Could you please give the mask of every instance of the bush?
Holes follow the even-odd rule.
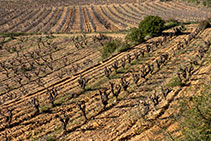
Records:
[[[141,21],[138,28],[132,28],[128,34],[127,35],[125,39],[128,41],[129,41],[135,44],[141,43],[146,39],[151,37],[160,35],[164,29],[164,23],[166,23],[162,20],[163,19],[157,16],[148,16],[146,17],[145,17],[143,21]]]
[[[207,7],[211,7],[211,1],[209,0],[205,1],[203,1],[203,5]]]
[[[181,23],[180,22],[174,19],[170,19],[172,20],[167,20],[164,25],[165,30],[168,29],[172,28],[173,27],[177,26]]]
[[[128,34],[127,33],[126,40],[134,43],[136,43],[134,44],[140,43],[144,41],[144,37],[142,33],[139,29],[140,28],[132,28]]]
[[[119,45],[120,47],[121,43],[119,40],[112,40],[112,41],[105,43],[104,48],[103,46],[102,57],[104,59],[110,56],[118,47]]]
[[[139,29],[142,33],[145,38],[147,35],[153,37],[153,36],[157,36],[161,34],[164,29],[164,23],[165,23],[162,19],[161,17],[155,16],[149,16],[145,17],[143,21],[141,21],[139,25]]]
[[[122,43],[122,45],[117,48],[117,52],[119,52],[117,53],[127,51],[130,47],[130,45],[126,43]]]
[[[129,49],[130,47],[130,45],[122,42],[121,41],[116,39],[117,40],[113,40],[106,43],[105,44],[103,48],[102,55],[102,59],[104,59],[108,57],[114,53],[117,53],[125,51]]]
[[[200,1],[198,0],[189,0],[187,1],[192,2],[196,4],[200,4]]]
[[[57,140],[55,136],[48,136],[47,139],[47,141],[56,141]]]

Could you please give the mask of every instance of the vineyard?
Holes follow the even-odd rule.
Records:
[[[42,7],[37,6],[32,8],[0,10],[0,28],[0,83],[0,140],[69,140],[73,141],[84,140],[132,140],[136,141],[145,140],[173,140],[182,136],[180,124],[181,116],[180,100],[188,99],[190,103],[194,97],[205,91],[205,86],[209,86],[208,92],[210,95],[211,73],[211,27],[203,27],[203,21],[211,17],[211,13],[209,9],[194,7],[175,1],[165,2],[144,0],[140,1],[135,1],[124,0],[120,3],[116,0],[111,1],[83,0],[67,2],[62,0],[54,4],[49,4],[53,1],[45,1]],[[121,52],[115,52],[103,60],[102,53],[106,43],[116,39],[124,41],[128,29],[138,26],[141,20],[150,15],[160,16],[166,21],[174,19],[185,24],[164,30],[160,36],[150,38],[139,44],[133,45]],[[38,0],[35,5],[43,2]],[[70,6],[74,2],[78,4]],[[182,31],[179,35],[177,30]]]
[[[199,21],[204,20],[210,17],[211,13],[209,10],[205,9],[188,6],[184,4],[177,2],[161,2],[158,0],[153,1],[141,1],[137,3],[128,2],[117,4],[118,3],[108,4],[95,5],[57,6],[44,6],[36,8],[21,8],[4,10],[0,11],[0,15],[1,19],[0,24],[0,32],[20,32],[41,33],[46,32],[61,33],[84,32],[97,32],[113,31],[126,30],[132,27],[137,26],[140,20],[149,15],[156,15],[161,17],[166,20],[174,19],[179,21],[188,22],[195,22]]]

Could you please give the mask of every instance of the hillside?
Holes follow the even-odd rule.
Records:
[[[151,1],[147,0],[131,1],[125,0],[103,1],[89,0],[69,1],[63,0],[55,1],[36,1],[34,6],[28,6],[34,1],[26,0],[21,2],[17,0],[10,3],[2,2],[6,9],[0,9],[0,55],[0,140],[45,140],[50,141],[54,140],[87,141],[119,141],[130,140],[134,141],[167,140],[210,140],[211,78],[211,28],[209,19],[211,11],[203,7],[198,7],[177,1],[162,2],[158,0]],[[24,2],[28,2],[23,9],[18,9]],[[147,19],[154,24],[149,25]],[[133,42],[134,37],[140,39]]]
[[[12,120],[8,129],[3,116],[1,119],[1,138],[3,139],[5,131],[10,139],[32,139],[41,138],[45,139],[50,138],[63,138],[69,140],[84,140],[89,138],[95,140],[115,140],[132,139],[137,140],[151,138],[164,139],[169,132],[174,137],[182,134],[177,129],[177,123],[169,117],[172,114],[176,114],[178,109],[173,108],[178,104],[177,100],[184,96],[193,97],[195,86],[200,87],[204,83],[210,83],[210,47],[209,43],[210,37],[210,28],[203,31],[199,31],[196,25],[188,25],[185,34],[177,36],[158,37],[150,39],[146,42],[134,47],[130,50],[116,55],[110,58],[100,62],[100,52],[96,52],[97,47],[89,44],[83,48],[74,48],[70,43],[73,36],[60,36],[50,37],[53,35],[43,36],[20,36],[9,42],[5,46],[12,46],[17,45],[22,47],[18,54],[16,52],[18,48],[9,55],[5,51],[1,53],[1,59],[6,63],[7,67],[12,66],[20,66],[28,68],[33,61],[30,55],[38,53],[39,48],[32,41],[36,41],[41,38],[44,42],[44,46],[40,41],[40,57],[35,60],[34,69],[16,73],[9,70],[9,76],[2,70],[1,79],[4,89],[1,93],[1,113],[7,114],[6,109],[13,109],[12,114]],[[177,73],[180,68],[186,67],[192,67],[191,74],[182,82],[189,85],[183,85],[178,82]],[[63,135],[61,124],[56,116],[64,113],[71,119],[67,126],[67,134]],[[119,83],[121,86],[128,85],[125,91],[121,89],[117,101],[111,93],[109,81],[114,84],[114,91],[117,91]],[[54,107],[49,103],[47,89],[52,91],[54,87],[58,90]],[[27,103],[34,97],[39,100],[40,113],[35,115],[32,104]],[[98,89],[105,93],[109,94],[108,104],[104,110]],[[77,105],[78,101],[84,101],[86,106],[85,111],[88,120],[84,119]],[[89,80],[84,90],[79,87],[78,80],[81,74],[83,80],[84,78]],[[154,107],[149,98],[150,95],[158,97],[158,102]],[[113,71],[107,79],[104,73],[105,66]],[[199,53],[202,49],[206,50],[202,58]],[[116,74],[112,65],[117,64],[118,68]],[[169,90],[163,98],[163,91]],[[123,62],[127,63],[124,68],[121,67]],[[92,36],[88,37],[83,37],[90,41]],[[171,29],[165,32],[173,32]],[[147,53],[148,47],[150,47],[150,51]],[[140,52],[144,52],[143,57]],[[28,74],[32,78],[27,78]],[[196,89],[197,93],[201,89]],[[50,59],[52,54],[53,61]],[[147,108],[147,114],[144,109]],[[142,112],[145,113],[143,118]],[[196,61],[193,65],[192,61]],[[139,81],[135,81],[138,77]],[[46,61],[50,63],[43,63]]]

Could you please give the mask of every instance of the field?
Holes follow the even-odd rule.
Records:
[[[166,20],[174,19],[179,21],[188,22],[194,22],[204,20],[209,17],[210,17],[211,13],[209,10],[190,6],[177,2],[161,2],[158,0],[153,1],[146,1],[135,3],[130,2],[117,3],[115,0],[112,4],[84,5],[72,5],[68,6],[54,5],[48,5],[32,7],[25,5],[27,7],[21,9],[17,7],[16,9],[10,8],[0,11],[0,15],[1,19],[0,24],[0,32],[21,32],[36,33],[51,32],[55,33],[90,32],[100,32],[126,30],[132,27],[136,27],[141,19],[142,21],[144,17],[150,15],[156,15],[161,17]],[[12,5],[9,7],[13,7]]]
[[[39,0],[30,7],[30,1],[23,0],[11,3],[1,2],[6,9],[1,9],[0,14],[1,19],[0,24],[0,140],[69,140],[73,141],[84,140],[137,140],[172,140],[182,135],[178,117],[180,113],[179,102],[185,98],[190,99],[204,91],[204,85],[211,85],[211,51],[210,47],[211,37],[211,28],[201,29],[199,22],[211,17],[211,9],[199,8],[176,1],[165,2],[144,0],[140,1],[118,0],[108,1],[85,0],[73,1],[45,1]],[[132,46],[127,51],[116,52],[106,59],[102,59],[102,51],[105,43],[115,39],[123,40],[130,28],[138,26],[139,22],[149,15],[156,15],[168,20],[174,19],[185,24],[183,34],[175,35],[175,28],[166,29],[161,36],[151,38],[140,44]],[[25,9],[19,9],[24,2],[28,2]],[[187,75],[182,73],[187,70]]]

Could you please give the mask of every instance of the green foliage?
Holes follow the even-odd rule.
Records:
[[[43,106],[39,109],[43,112],[47,111],[49,108],[49,106],[47,105],[45,105]]]
[[[108,42],[104,45],[103,49],[102,56],[103,59],[109,57],[118,47],[119,46],[121,45],[121,41],[119,40],[113,40]]]
[[[124,43],[119,40],[115,39],[117,40],[113,40],[106,43],[105,44],[103,48],[102,55],[102,59],[104,59],[108,57],[114,53],[117,53],[122,52],[128,50],[130,46],[128,44]]]
[[[161,34],[164,29],[164,23],[165,23],[162,19],[161,17],[155,16],[149,16],[145,17],[143,21],[141,21],[139,25],[139,29],[143,34],[144,37],[148,35],[149,36],[157,36]]]
[[[167,87],[172,87],[181,86],[182,85],[180,81],[177,77],[172,78],[169,82],[169,83],[166,84]]]
[[[55,106],[56,105],[60,105],[65,101],[65,97],[61,97],[57,99],[54,101]]]
[[[166,23],[162,20],[163,19],[157,16],[148,16],[146,17],[145,17],[143,21],[141,21],[138,28],[132,28],[128,34],[127,35],[125,39],[133,44],[137,44],[141,43],[146,39],[150,37],[157,36],[161,34],[164,29],[164,23]]]
[[[99,89],[102,84],[106,82],[108,78],[104,77],[101,77],[101,79],[96,81],[90,85],[85,88],[88,90],[92,90]]]
[[[188,0],[188,2],[197,3],[195,4],[200,4],[200,1],[198,0]]]
[[[56,141],[57,140],[55,136],[48,136],[47,139],[47,141]]]
[[[191,108],[187,108],[187,101],[184,101],[182,107],[184,111],[183,115],[184,119],[185,120],[181,123],[184,128],[183,129],[182,134],[183,132],[183,136],[182,140],[187,141],[194,141],[192,140],[199,141],[206,141],[211,140],[211,97],[211,86],[206,86],[206,88],[203,93],[199,96],[195,96],[193,99],[193,104],[192,102]]]
[[[15,37],[19,36],[32,35],[38,35],[42,33],[32,33],[18,32],[9,33],[3,32],[5,33],[0,33],[0,36],[9,37],[13,39]]]
[[[120,52],[122,52],[127,51],[130,47],[130,45],[126,43],[122,43],[117,49],[118,54]]]
[[[204,2],[203,0],[203,5],[207,7],[211,7],[211,1],[209,0],[205,0]]]
[[[127,33],[126,40],[128,41],[136,43],[134,44],[140,43],[144,41],[144,37],[142,32],[141,32],[139,28],[132,28],[128,34]]]
[[[25,72],[34,70],[36,68],[29,66],[31,67],[21,67],[20,70],[21,72]]]
[[[180,22],[174,19],[173,19],[166,21],[164,25],[164,29],[167,30],[165,29],[170,29],[171,28],[179,25],[180,23]]]

